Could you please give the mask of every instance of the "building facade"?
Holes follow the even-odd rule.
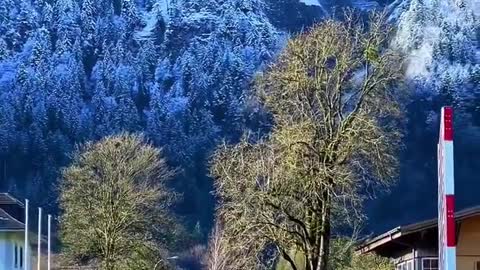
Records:
[[[362,254],[372,252],[385,257],[391,258],[395,265],[397,270],[438,270],[438,236],[437,219],[433,219],[404,226],[400,226],[378,236],[363,242],[359,247],[357,252]],[[456,236],[457,252],[456,256],[457,270],[480,270],[480,206],[457,212],[455,216],[456,226]]]
[[[29,264],[31,267],[32,257],[33,256],[29,255],[29,258],[24,258],[25,243],[24,240],[25,235],[24,232],[25,227],[24,222],[25,211],[23,204],[12,196],[6,193],[0,193],[0,270],[26,270],[26,261],[29,260]],[[32,253],[32,245],[28,245],[28,254]],[[32,241],[34,237],[32,234]]]

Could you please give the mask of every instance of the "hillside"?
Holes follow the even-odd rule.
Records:
[[[455,168],[457,203],[457,209],[480,203],[474,191],[480,187],[475,177],[478,173],[479,164],[474,157],[480,154],[479,142],[480,138],[478,96],[480,89],[480,30],[478,1],[460,1],[412,0],[402,2],[398,1],[391,6],[396,8],[392,13],[398,25],[398,32],[393,44],[409,55],[406,74],[409,86],[414,91],[407,104],[408,123],[406,127],[407,134],[404,140],[405,148],[401,163],[402,167],[399,184],[390,195],[375,203],[370,212],[372,220],[382,221],[379,228],[383,229],[421,219],[435,217],[437,209],[436,195],[437,191],[437,177],[436,144],[438,140],[438,125],[440,107],[449,104],[453,105],[456,111],[455,126]],[[406,211],[406,209],[416,209],[413,211]]]

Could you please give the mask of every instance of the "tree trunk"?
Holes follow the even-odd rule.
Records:
[[[322,224],[321,228],[319,248],[319,262],[317,266],[316,270],[327,270],[328,264],[330,246],[331,232],[331,201],[329,192],[325,191],[323,196],[324,202],[322,209],[322,216],[321,220]]]
[[[305,263],[305,270],[314,270],[317,268],[318,262],[319,247],[318,242],[320,232],[319,227],[319,214],[314,211],[307,211],[307,215],[309,236],[308,241],[309,241],[308,246]],[[318,202],[320,208],[322,208],[322,202]]]
[[[308,261],[305,265],[305,270],[327,270],[328,264],[330,246],[331,232],[331,200],[329,190],[322,192],[322,200],[318,202],[320,213],[311,213],[309,226],[310,228],[310,243],[311,249],[308,255]]]

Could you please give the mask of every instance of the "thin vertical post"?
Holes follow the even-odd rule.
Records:
[[[47,258],[47,270],[51,270],[51,217],[53,216],[49,215],[48,216],[48,242],[47,247],[48,245]]]
[[[29,213],[28,215],[29,209],[29,201],[27,198],[25,201],[25,227],[24,234],[25,232],[24,239],[24,260],[25,270],[29,270],[28,265],[29,259],[28,254],[29,246],[28,235],[28,231]]]
[[[38,220],[38,231],[37,240],[38,238],[37,245],[37,270],[40,270],[41,268],[41,224],[42,208],[37,208],[39,209]]]
[[[456,270],[456,239],[455,216],[455,203],[454,180],[454,155],[453,142],[454,138],[453,121],[453,111],[452,107],[443,107],[441,111],[440,133],[438,147],[438,226],[439,270]]]

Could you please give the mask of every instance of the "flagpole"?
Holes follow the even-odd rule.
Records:
[[[48,243],[47,260],[47,270],[51,270],[51,217],[53,216],[49,215],[48,216]]]
[[[25,269],[27,270],[29,269],[28,266],[29,259],[28,254],[29,245],[28,236],[28,220],[29,214],[28,216],[29,206],[29,201],[27,198],[25,201],[25,227],[24,234],[25,232],[24,241],[24,259]]]
[[[38,238],[37,245],[37,270],[40,270],[41,268],[41,224],[42,208],[37,208],[39,209],[38,220],[38,231],[37,240]]]

